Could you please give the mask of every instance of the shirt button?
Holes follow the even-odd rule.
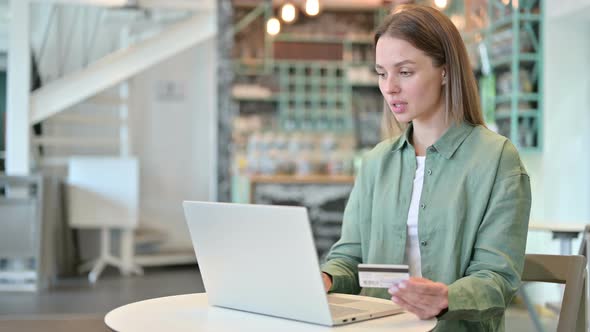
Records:
[[[427,175],[432,175],[432,170],[430,169],[428,169],[427,173],[429,174]]]
[[[428,242],[424,240],[420,242],[421,246],[422,246],[424,247],[428,245]]]
[[[425,209],[426,205],[424,204],[422,204],[420,205],[421,209]]]

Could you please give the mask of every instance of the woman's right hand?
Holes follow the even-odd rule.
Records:
[[[322,273],[322,277],[324,285],[325,290],[327,293],[330,289],[332,285],[332,281],[331,277],[327,274],[323,272]]]

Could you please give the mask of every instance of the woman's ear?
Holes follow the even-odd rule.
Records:
[[[446,67],[443,67],[442,72],[442,80],[441,85],[445,85],[447,82],[447,71]]]

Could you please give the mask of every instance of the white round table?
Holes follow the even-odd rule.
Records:
[[[116,332],[185,331],[197,332],[204,331],[227,332],[244,331],[280,331],[284,332],[295,331],[299,332],[316,331],[329,331],[337,328],[337,331],[361,331],[365,330],[395,332],[393,331],[415,332],[423,332],[432,330],[436,324],[436,320],[419,320],[414,314],[406,313],[355,323],[334,328],[235,310],[209,306],[206,293],[199,293],[158,298],[137,302],[122,306],[111,311],[105,316],[105,322],[108,327]]]

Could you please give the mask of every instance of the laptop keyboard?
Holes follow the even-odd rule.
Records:
[[[328,296],[328,300],[329,304],[347,304],[356,302],[360,302],[358,300],[343,298],[331,296]]]
[[[400,307],[392,303],[390,304],[383,304],[370,301],[362,301],[354,299],[348,299],[344,298],[332,297],[328,296],[329,307],[333,317],[347,316],[348,315],[369,312],[378,312],[389,311],[393,309],[399,308]]]
[[[402,308],[393,303],[391,305],[372,302],[366,301],[359,301],[353,305],[353,307],[364,311],[369,310],[374,312],[385,311],[394,310],[400,308]]]

